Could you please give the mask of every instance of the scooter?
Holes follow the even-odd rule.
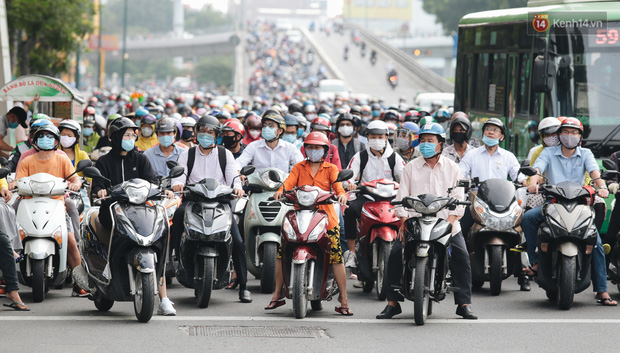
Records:
[[[374,66],[376,64],[377,60],[377,55],[375,50],[372,50],[370,54],[370,63]]]
[[[452,234],[452,226],[448,221],[437,217],[437,213],[444,208],[454,209],[459,205],[472,205],[467,201],[460,201],[452,197],[441,197],[430,194],[423,194],[416,197],[405,197],[400,201],[392,201],[391,205],[400,205],[408,209],[412,209],[421,216],[409,218],[405,222],[403,262],[404,268],[400,291],[405,298],[414,302],[414,318],[416,325],[424,325],[428,315],[432,315],[432,301],[439,302],[444,299],[447,293],[456,289],[449,286],[446,280],[446,275],[449,269],[449,257]]]
[[[152,184],[144,180],[135,178],[112,187],[109,191],[109,196],[94,201],[96,203],[105,199],[113,201],[110,207],[112,222],[112,231],[103,227],[98,218],[100,207],[94,206],[88,209],[82,227],[82,263],[89,276],[89,288],[96,308],[100,311],[107,311],[111,309],[115,301],[133,301],[135,315],[139,322],[148,322],[153,314],[155,299],[158,292],[158,283],[163,280],[166,262],[159,259],[165,259],[169,244],[169,224],[165,209],[159,203],[152,206],[146,205],[147,201],[154,201],[162,198],[162,192],[158,185]],[[88,177],[105,179],[96,168],[87,168],[83,173]],[[177,167],[170,171],[169,179],[182,175],[185,170],[181,167]]]
[[[32,288],[33,302],[42,302],[50,286],[63,286],[68,271],[67,264],[68,233],[66,222],[66,212],[63,200],[52,199],[55,195],[64,197],[67,191],[67,180],[75,174],[84,170],[91,165],[91,160],[82,160],[78,164],[75,172],[63,180],[46,173],[39,173],[17,180],[18,195],[22,197],[29,197],[20,201],[16,216],[18,233],[23,244],[23,251],[24,259],[18,267],[18,278],[21,283]]]
[[[395,89],[398,84],[398,76],[396,72],[394,71],[393,71],[388,74],[388,82],[393,90],[394,89]]]
[[[539,227],[537,246],[539,250],[539,263],[536,281],[546,292],[548,299],[556,301],[560,310],[569,310],[572,306],[575,293],[580,293],[589,287],[591,278],[591,263],[592,253],[597,241],[597,232],[594,222],[593,206],[595,193],[593,188],[569,181],[565,181],[554,185],[543,184],[539,190],[550,202],[543,205],[542,210],[544,221]],[[523,167],[519,171],[528,176],[537,175],[537,170],[532,167]],[[608,171],[601,177],[608,180],[613,175],[617,175],[618,171]]]
[[[232,239],[231,230],[233,214],[230,203],[235,198],[232,187],[218,183],[215,179],[206,178],[195,184],[186,185],[183,195],[184,199],[189,201],[185,209],[184,224],[184,230],[181,240],[180,260],[176,275],[178,282],[188,288],[193,288],[198,307],[203,308],[208,307],[213,289],[220,289],[229,284],[232,274]],[[248,176],[256,169],[252,166],[242,167],[240,175]]]
[[[388,283],[384,280],[387,276],[387,265],[390,252],[394,241],[397,237],[400,224],[400,219],[396,217],[390,203],[396,196],[399,184],[386,178],[363,183],[358,190],[358,197],[364,197],[370,200],[363,205],[361,216],[358,222],[358,237],[356,242],[357,272],[358,278],[363,284],[363,292],[370,293],[376,281],[376,292],[378,300],[385,300],[388,289]]]
[[[247,179],[247,187],[251,190],[244,218],[245,245],[246,249],[248,269],[250,273],[260,279],[261,293],[273,293],[275,286],[275,273],[277,250],[281,242],[280,231],[285,215],[291,208],[280,202],[274,201],[267,201],[282,184],[269,180],[269,173],[278,173],[281,180],[285,178],[284,173],[274,168],[268,168],[249,175]]]
[[[330,204],[334,202],[334,193],[325,191],[318,186],[306,186],[296,187],[292,190],[283,192],[284,203],[296,206],[294,210],[288,211],[282,225],[282,248],[283,276],[285,284],[285,294],[293,303],[293,311],[296,318],[304,318],[307,313],[307,304],[310,300],[312,310],[322,310],[322,300],[330,300],[338,291],[335,281],[330,278],[330,264],[331,242],[327,233],[328,216],[324,211],[318,210],[317,205]],[[335,182],[341,182],[349,179],[353,176],[353,172],[347,169],[340,172]],[[270,180],[277,182],[281,181],[278,173],[269,173]]]
[[[520,263],[520,259],[514,257],[520,254],[509,251],[521,242],[520,227],[523,211],[521,206],[522,200],[517,199],[515,186],[522,186],[518,183],[514,183],[503,179],[488,179],[479,183],[476,177],[467,187],[478,187],[478,193],[470,192],[469,199],[472,203],[470,212],[475,222],[466,236],[472,270],[472,286],[479,289],[487,280],[490,284],[490,293],[494,296],[501,294],[502,281],[511,275],[516,262]]]

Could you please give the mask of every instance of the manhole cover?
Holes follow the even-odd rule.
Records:
[[[256,327],[240,326],[182,326],[179,328],[190,336],[226,337],[261,337],[284,338],[329,338],[324,330],[318,327],[283,327],[261,326]]]

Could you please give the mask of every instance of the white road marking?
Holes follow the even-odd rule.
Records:
[[[388,320],[366,319],[344,318],[306,318],[301,320],[290,317],[263,317],[241,316],[153,316],[152,321],[192,321],[202,321],[210,323],[219,322],[291,322],[303,323],[305,322],[334,323],[363,324],[400,324],[413,325],[413,319],[396,319]],[[467,320],[455,318],[453,319],[431,319],[427,320],[427,324],[464,324],[468,325],[473,324],[620,324],[620,319],[489,319]],[[2,316],[1,321],[132,321],[136,320],[135,316],[125,315],[127,316]]]

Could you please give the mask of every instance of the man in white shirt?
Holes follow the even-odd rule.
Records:
[[[196,183],[206,178],[212,178],[223,184],[230,185],[234,182],[233,189],[238,198],[244,195],[239,178],[235,178],[239,173],[239,167],[231,152],[221,146],[217,146],[215,142],[220,132],[220,124],[217,118],[210,116],[203,116],[196,124],[198,146],[193,147],[179,156],[178,163],[185,168],[186,174],[172,180],[171,185],[175,192],[182,191],[185,185]],[[247,275],[247,266],[245,248],[236,221],[232,218],[231,232],[233,241],[233,249],[232,258],[240,289],[239,298],[241,302],[248,303],[252,302],[251,293],[246,289]],[[175,213],[170,231],[171,235],[171,242],[179,254],[181,235],[184,229],[184,217],[187,201],[184,200]]]
[[[423,158],[417,158],[406,165],[395,201],[400,201],[405,197],[411,197],[423,194],[432,194],[442,197],[447,196],[449,188],[454,188],[462,177],[458,165],[441,154],[445,141],[445,129],[437,123],[430,123],[423,126],[419,134],[420,144],[420,149]],[[463,207],[459,206],[454,210],[444,209],[437,213],[438,217],[445,219],[452,225],[452,232],[450,261],[450,268],[452,275],[452,285],[460,289],[454,293],[454,299],[457,306],[456,314],[464,318],[473,320],[477,319],[470,306],[471,302],[471,267],[465,241],[458,220],[463,215]],[[399,234],[399,239],[394,242],[388,261],[388,291],[387,296],[388,304],[381,313],[377,315],[377,319],[389,319],[402,312],[399,301],[404,301],[403,297],[393,289],[393,285],[399,286],[403,270],[402,256],[403,245],[402,240],[403,230],[402,225]],[[395,214],[400,217],[403,225],[408,218],[420,216],[415,212],[398,207]],[[456,188],[451,191],[450,195],[460,200],[464,200],[464,193],[462,188]]]
[[[247,146],[237,161],[240,167],[251,164],[259,171],[268,168],[276,168],[286,173],[288,173],[294,165],[304,160],[304,158],[300,151],[293,144],[280,140],[286,129],[285,119],[277,111],[269,109],[263,114],[262,121],[262,130],[261,135],[263,139],[255,141],[247,145]]]
[[[387,140],[388,134],[388,127],[386,123],[380,120],[376,120],[369,123],[367,130],[368,142],[365,149],[355,154],[349,164],[348,169],[352,170],[354,174],[350,180],[356,181],[347,185],[347,190],[355,190],[358,184],[380,179],[385,179],[399,181],[405,164],[402,158],[396,153],[392,149]],[[345,230],[348,248],[344,255],[345,263],[345,267],[355,267],[355,242],[357,238],[357,227],[356,222],[361,216],[362,209],[367,199],[360,197],[351,202],[345,212],[344,218],[345,224]]]

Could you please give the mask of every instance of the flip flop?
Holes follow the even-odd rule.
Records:
[[[13,302],[10,304],[3,304],[3,306],[11,308],[17,311],[30,311],[30,309],[22,302]]]
[[[286,301],[284,299],[280,299],[280,300],[271,300],[268,306],[263,309],[267,310],[272,310],[277,308],[286,304]]]
[[[238,285],[238,283],[237,278],[233,278],[230,283],[224,288],[227,289],[236,289]]]
[[[526,267],[528,268],[524,268],[524,271],[523,271],[527,276],[532,277],[536,277],[538,273],[538,270],[534,270],[531,266]]]
[[[598,303],[604,306],[617,306],[617,303],[613,303],[614,300],[610,297],[606,297],[608,298],[597,299],[597,303]]]
[[[350,309],[349,307],[341,306],[339,307],[335,307],[335,311],[344,316],[352,316],[353,314]]]

